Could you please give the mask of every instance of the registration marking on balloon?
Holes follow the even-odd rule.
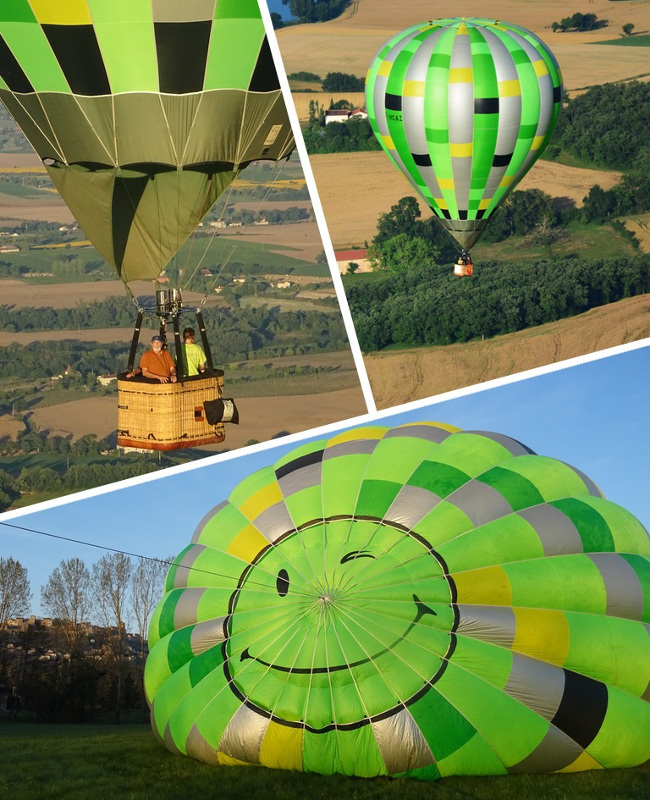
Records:
[[[454,604],[456,589],[443,560],[423,537],[407,529],[375,519],[337,519],[317,521],[288,532],[263,549],[244,570],[230,599],[223,650],[225,674],[233,691],[250,709],[283,725],[298,726],[314,732],[356,728],[396,714],[427,692],[443,673],[454,646],[458,614]],[[310,701],[313,693],[328,692],[332,683],[349,688],[348,702],[342,706]],[[295,703],[294,690],[304,691],[306,683],[309,689],[302,703]],[[268,705],[269,695],[280,698],[270,711]]]

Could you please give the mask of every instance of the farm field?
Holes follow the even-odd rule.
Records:
[[[398,404],[434,395],[568,359],[650,336],[650,296],[642,295],[591,310],[581,315],[487,340],[437,347],[405,349],[365,355],[365,362],[377,407],[383,409]]]
[[[454,800],[461,798],[499,798],[503,800],[546,800],[550,797],[586,800],[597,797],[601,800],[641,800],[647,796],[650,780],[649,767],[559,775],[524,775],[448,778],[434,783],[382,778],[362,780],[340,776],[325,776],[251,767],[211,766],[186,757],[173,756],[155,741],[148,725],[60,725],[25,723],[4,723],[0,728],[1,755],[0,760],[0,794],[16,800],[57,800],[64,797],[68,800],[87,800],[89,787],[98,796],[108,795],[115,800],[176,800],[181,796],[192,799],[216,797],[226,800],[238,800],[243,796],[255,800],[282,800],[299,797],[321,800],[339,797],[361,800]]]
[[[338,19],[321,24],[291,26],[278,31],[278,39],[287,73],[307,71],[323,76],[332,71],[342,71],[364,77],[374,55],[390,36],[411,24],[439,16],[487,16],[523,24],[548,42],[560,63],[567,90],[576,90],[600,83],[650,77],[647,49],[631,46],[612,50],[612,45],[600,44],[621,34],[621,25],[631,22],[639,34],[650,31],[650,3],[646,0],[613,3],[608,0],[590,0],[589,6],[578,9],[609,21],[608,27],[585,33],[553,33],[550,25],[566,16],[570,9],[563,0],[497,0],[489,5],[489,13],[481,0],[457,0],[452,9],[424,0],[413,0],[409,3],[397,4],[391,0],[358,0]]]
[[[382,151],[315,155],[310,158],[328,226],[335,249],[361,247],[375,236],[378,217],[405,196],[415,194],[413,188],[388,160]],[[598,184],[604,189],[612,188],[620,180],[621,174],[615,171],[594,170],[566,166],[555,162],[538,161],[519,185],[519,189],[539,189],[555,197],[569,197],[580,205],[592,186]],[[431,212],[420,202],[424,218],[431,216]]]

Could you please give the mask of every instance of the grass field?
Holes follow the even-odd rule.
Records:
[[[604,45],[624,46],[635,47],[650,47],[650,35],[646,34],[645,35],[633,36],[610,40],[598,43]]]
[[[109,797],[113,800],[201,800],[210,798],[231,799],[293,800],[297,798],[328,800],[337,797],[346,800],[464,800],[468,798],[510,800],[612,800],[646,800],[650,791],[650,770],[646,767],[565,775],[529,775],[449,778],[433,783],[382,778],[362,779],[287,772],[251,767],[216,767],[172,755],[155,741],[148,726],[44,725],[29,723],[5,723],[0,726],[0,795],[15,800],[86,800],[90,797]]]

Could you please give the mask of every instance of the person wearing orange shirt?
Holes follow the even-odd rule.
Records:
[[[163,349],[163,342],[162,337],[158,335],[154,335],[151,340],[151,349],[146,351],[142,356],[139,364],[143,377],[156,380],[162,383],[173,382],[177,382],[176,366],[173,359],[167,350]]]

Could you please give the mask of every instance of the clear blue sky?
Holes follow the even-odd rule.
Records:
[[[379,415],[388,425],[423,419],[448,422],[460,427],[498,431],[518,439],[537,452],[568,462],[590,476],[609,499],[626,507],[650,529],[650,492],[647,485],[650,472],[650,438],[648,420],[648,399],[650,395],[650,347],[646,347],[450,400],[395,414]],[[232,488],[246,475],[276,460],[296,445],[278,444],[262,452],[240,456],[228,461],[201,461],[196,468],[179,474],[161,475],[147,484],[112,490],[96,497],[74,501],[55,508],[28,513],[10,521],[43,531],[156,557],[174,556],[189,543],[195,527],[210,509],[226,498]],[[90,564],[103,555],[101,550],[0,527],[0,555],[17,557],[28,569],[34,595],[33,612],[39,612],[40,585],[62,559],[78,556]]]
[[[277,12],[282,16],[285,21],[291,19],[291,14],[290,14],[288,5],[284,5],[281,0],[267,0],[267,4],[270,12]]]

